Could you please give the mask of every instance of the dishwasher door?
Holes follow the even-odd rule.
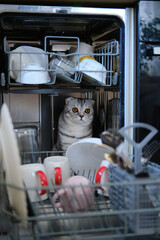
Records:
[[[139,22],[140,26],[139,30],[138,49],[138,53],[139,59],[137,67],[138,71],[137,82],[137,120],[139,121],[148,123],[156,127],[159,131],[160,129],[159,117],[160,109],[159,87],[160,73],[159,69],[160,59],[160,19],[158,10],[157,10],[160,6],[160,1],[143,1],[139,3]],[[142,139],[146,133],[144,131],[140,131],[139,135],[139,139]],[[156,140],[160,141],[160,136],[159,132],[155,137]],[[155,160],[155,161],[159,162],[159,159]]]

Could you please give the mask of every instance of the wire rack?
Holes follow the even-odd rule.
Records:
[[[8,40],[6,36],[4,39],[4,51],[8,57],[8,66],[7,79],[9,84],[14,86],[17,85],[26,85],[26,82],[23,81],[24,74],[33,72],[36,73],[48,74],[49,81],[43,82],[43,84],[48,85],[52,85],[58,83],[67,83],[78,84],[82,82],[89,85],[96,86],[110,86],[118,84],[119,74],[119,45],[118,41],[112,40],[114,41],[104,43],[95,47],[94,49],[94,53],[91,53],[89,58],[92,58],[92,65],[88,66],[88,62],[81,68],[81,63],[79,59],[87,53],[79,52],[80,39],[76,37],[47,36],[44,39],[44,50],[38,47],[40,51],[34,51],[30,49],[26,52],[21,49],[18,49],[18,47],[29,46],[38,46],[33,42],[27,40],[23,43]],[[24,67],[24,62],[30,55],[30,58],[37,58],[37,53],[39,59],[43,57],[45,61],[43,69],[35,67],[30,68]],[[74,46],[74,50],[71,54],[68,50],[64,51],[54,51],[54,46],[61,45],[62,48],[68,46],[66,45]],[[24,80],[30,85],[36,85],[36,82],[33,81],[32,75],[28,75],[31,79]],[[78,60],[70,60],[74,58]],[[18,60],[19,62],[17,66]]]
[[[111,166],[109,173],[109,178],[110,182],[118,182],[121,184],[110,186],[109,191],[111,207],[113,209],[122,212],[122,214],[118,214],[122,221],[126,222],[129,228],[130,229],[137,234],[152,234],[156,232],[159,228],[159,222],[160,218],[159,214],[160,206],[160,185],[158,180],[157,182],[157,177],[159,177],[160,172],[158,172],[157,166],[148,166],[147,170],[151,176],[147,177],[143,176],[139,177],[136,177],[132,174],[128,173],[124,170],[116,166]],[[125,208],[125,214],[123,212]],[[158,174],[158,176],[155,175]]]
[[[139,236],[147,236],[147,240],[155,236],[159,236],[160,228],[160,186],[159,167],[156,165],[150,167],[152,173],[156,169],[157,173],[156,177],[148,178],[137,178],[116,166],[109,167],[110,181],[105,185],[109,190],[109,196],[99,195],[98,190],[102,185],[96,185],[93,181],[90,185],[94,192],[93,199],[93,204],[91,208],[78,210],[74,209],[69,210],[62,207],[57,208],[53,203],[52,198],[55,192],[63,188],[66,192],[66,186],[62,185],[58,186],[45,187],[47,195],[47,199],[43,201],[39,194],[40,188],[19,188],[14,185],[7,185],[5,181],[5,173],[1,164],[0,177],[0,219],[3,223],[0,227],[0,236],[6,236],[10,239],[36,240],[39,239],[84,239],[88,240],[101,239],[123,239],[128,237],[132,237],[137,240]],[[28,216],[24,218],[18,215],[9,203],[7,191],[7,187],[25,192],[27,201],[27,206]],[[35,202],[31,202],[27,191],[35,191],[39,197],[39,201]],[[38,162],[43,162],[43,159],[54,152],[38,152]],[[79,187],[82,191],[86,190],[82,186],[68,186],[73,193],[73,198],[76,199],[74,195],[75,189]],[[123,173],[120,179],[119,173]],[[115,181],[115,174],[117,177],[117,181]],[[70,175],[74,175],[73,170]],[[23,164],[29,163],[24,161]],[[111,180],[112,177],[114,181]]]

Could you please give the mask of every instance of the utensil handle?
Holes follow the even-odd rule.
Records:
[[[62,183],[62,177],[61,168],[59,167],[55,167],[54,171],[55,169],[55,184],[57,185],[61,185]]]
[[[97,170],[95,178],[95,182],[96,184],[100,184],[101,182],[101,178],[104,172],[107,168],[106,166],[102,166]],[[101,186],[98,186],[99,189],[104,190]]]
[[[141,160],[142,154],[142,150],[145,145],[149,142],[158,131],[156,128],[151,125],[144,123],[134,123],[128,126],[124,127],[122,127],[119,131],[119,132],[122,136],[128,140],[128,142],[132,144],[133,145],[135,154],[134,161],[135,174],[137,174],[141,172],[142,168]],[[139,143],[135,142],[135,140],[130,138],[126,133],[126,129],[127,130],[131,128],[144,128],[150,130],[149,134],[140,142]]]
[[[37,170],[39,171],[36,171],[36,173],[40,179],[41,185],[43,187],[44,186],[48,187],[48,182],[46,174],[42,171],[41,170]],[[46,193],[46,189],[44,189],[42,188],[40,194],[40,195],[44,195]]]

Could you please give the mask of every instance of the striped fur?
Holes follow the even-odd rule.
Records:
[[[88,99],[82,99],[70,97],[69,97],[65,100],[66,104],[59,118],[58,127],[58,137],[56,145],[56,149],[58,150],[62,150],[66,151],[70,145],[83,138],[90,137],[92,136],[92,124],[94,113],[93,104],[94,106],[94,100]],[[77,112],[73,112],[73,108],[74,109],[76,108]],[[88,114],[88,108],[90,112]]]

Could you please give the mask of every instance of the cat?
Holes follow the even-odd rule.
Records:
[[[63,110],[60,115],[58,122],[58,134],[57,141],[56,145],[54,149],[59,150],[66,151],[70,145],[74,143],[83,138],[92,137],[92,123],[94,115],[94,105],[95,101],[91,99],[83,99],[71,97],[69,97],[65,99],[65,105]]]

